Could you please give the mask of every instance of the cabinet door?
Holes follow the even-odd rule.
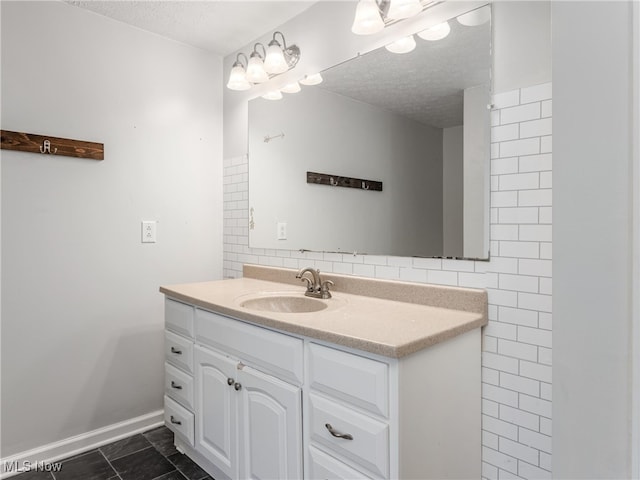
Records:
[[[301,389],[245,366],[239,373],[241,386],[239,401],[239,421],[241,444],[241,453],[240,479],[302,479],[302,460]]]
[[[238,392],[234,388],[237,372],[237,362],[207,349],[195,345],[194,356],[195,370],[195,449],[205,456],[230,478],[237,478],[237,445],[236,408]]]

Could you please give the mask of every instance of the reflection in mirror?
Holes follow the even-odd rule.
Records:
[[[437,41],[416,40],[417,47],[411,53],[395,54],[382,48],[360,56],[322,72],[324,82],[273,102],[259,98],[249,101],[249,200],[253,213],[249,234],[250,247],[257,248],[342,252],[398,256],[488,258],[489,133],[490,75],[490,21],[478,26],[464,26],[452,18],[449,36]],[[365,188],[376,183],[380,182],[380,189]]]

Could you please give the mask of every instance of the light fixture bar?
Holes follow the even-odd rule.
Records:
[[[253,85],[266,82],[275,76],[287,72],[296,66],[300,58],[300,48],[295,45],[288,46],[282,32],[276,31],[266,49],[262,43],[256,43],[248,59],[244,53],[239,52],[230,72],[227,87],[232,90],[249,90]],[[244,59],[244,64],[241,60],[241,55]]]

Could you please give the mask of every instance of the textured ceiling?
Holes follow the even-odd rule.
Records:
[[[490,23],[473,27],[462,26],[454,19],[450,23],[451,32],[446,38],[438,41],[426,41],[416,36],[416,49],[406,54],[393,54],[382,48],[356,58],[323,72],[324,81],[320,86],[330,91],[390,110],[426,124],[442,128],[463,124],[463,88],[489,83],[491,62],[490,51]]]
[[[286,1],[202,0],[138,0],[134,1],[92,0],[64,0],[70,4],[100,14],[157,34],[225,56],[237,50],[264,34],[275,29],[311,6],[316,1]]]

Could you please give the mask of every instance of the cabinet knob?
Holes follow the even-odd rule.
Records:
[[[171,423],[174,424],[178,425],[182,425],[182,422],[178,420],[177,421],[173,415],[171,415],[170,418]]]
[[[175,389],[181,390],[183,387],[181,385],[177,384],[173,381],[171,381],[171,386],[174,390]]]
[[[331,435],[337,438],[340,438],[348,440],[353,440],[353,436],[352,435],[347,433],[348,434],[339,433],[338,431],[334,430],[332,426],[328,423],[325,426]]]
[[[230,377],[227,380],[228,385],[230,386],[234,384],[234,379]]]
[[[182,351],[172,346],[170,350],[173,354],[181,355],[182,353]]]
[[[238,391],[242,388],[241,384],[239,383],[235,383],[234,386],[235,390]]]

